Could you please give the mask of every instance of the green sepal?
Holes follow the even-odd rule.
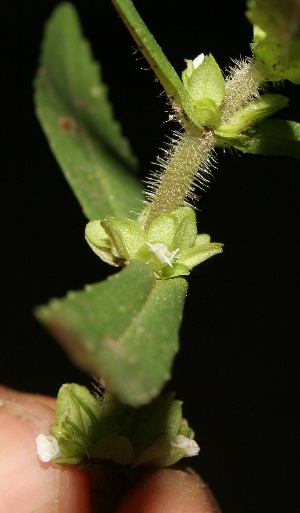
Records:
[[[175,262],[172,267],[168,266],[165,266],[163,270],[164,275],[164,279],[173,278],[177,276],[188,276],[190,273],[190,268],[189,268],[183,264],[178,262]]]
[[[159,242],[165,244],[171,252],[179,248],[191,247],[195,242],[197,234],[196,216],[194,210],[189,207],[182,207],[173,212],[160,216],[153,220],[147,231],[149,243],[153,243]]]
[[[221,114],[219,109],[216,104],[212,99],[208,98],[203,98],[194,104],[194,108],[195,116],[199,125],[207,127],[212,127],[220,125],[221,121]]]
[[[87,242],[96,255],[103,261],[110,265],[118,267],[120,264],[112,253],[111,250],[111,243],[110,238],[107,233],[102,226],[100,220],[94,220],[96,221],[91,221],[86,225],[85,232],[85,238]]]
[[[84,387],[73,383],[63,385],[60,389],[57,397],[56,414],[56,424],[50,426],[50,432],[57,440],[61,452],[64,456],[63,460],[61,457],[55,459],[56,462],[67,464],[74,463],[78,463],[89,451],[93,441],[89,439],[91,426],[99,420],[101,412],[99,401]]]
[[[135,449],[137,456],[131,466],[134,468],[140,465],[154,466],[163,467],[173,465],[186,455],[186,450],[175,446],[176,439],[180,434],[192,440],[194,439],[194,432],[188,425],[187,421],[182,418],[182,402],[174,399],[174,394],[170,393],[158,397],[147,407],[139,409],[135,418],[134,439],[136,440]]]
[[[67,466],[81,463],[82,460],[84,456],[81,454],[77,455],[79,456],[63,456],[56,458],[51,461],[56,464],[67,465]],[[62,448],[63,450],[67,445],[67,447],[72,445],[67,443],[66,446],[64,442],[65,441],[59,440],[58,443]]]
[[[111,245],[111,250],[113,255],[118,258],[121,258],[127,261],[134,259],[140,247],[144,245],[147,239],[146,232],[140,227],[138,223],[134,221],[115,218],[106,218],[100,222],[110,239]]]
[[[245,136],[243,133],[253,126],[256,125],[279,110],[286,107],[288,104],[288,98],[279,94],[267,94],[253,100],[245,107],[239,110],[232,115],[226,123],[218,127],[214,132],[217,136],[229,139],[234,139]]]
[[[67,457],[71,457],[82,458],[86,453],[88,449],[89,443],[88,439],[80,432],[72,422],[65,421],[60,425],[51,424],[49,428],[50,433],[56,438],[59,444],[60,450],[62,454]]]
[[[210,243],[211,238],[209,234],[203,233],[205,234],[198,234],[196,238],[195,243],[194,245],[198,247],[206,244]]]
[[[130,441],[127,437],[122,435],[116,436],[108,436],[103,439],[98,441],[93,448],[91,456],[93,460],[107,461],[112,462],[119,465],[126,466],[130,466],[134,458],[134,453],[132,445]],[[120,430],[121,432],[121,426],[119,426]]]
[[[213,56],[210,54],[204,57],[203,54],[193,61],[187,60],[187,67],[182,74],[182,79],[186,89],[190,95],[194,110],[194,116],[197,121],[197,126],[216,126],[220,124],[221,118],[219,108],[224,100],[225,92],[225,82],[221,71]],[[200,63],[196,63],[199,58],[203,57]]]
[[[165,267],[160,258],[154,252],[150,250],[148,246],[145,243],[140,249],[137,253],[136,256],[137,260],[138,260],[144,263],[154,272],[157,279],[161,279],[165,276],[164,271],[164,267]]]
[[[178,254],[178,259],[180,263],[190,270],[213,256],[222,252],[223,244],[219,243],[209,243],[205,244],[201,244],[200,246],[195,246],[191,248],[181,250]]]
[[[96,421],[99,417],[99,401],[84,387],[73,383],[71,384],[65,384],[60,388],[57,399],[56,416],[56,421],[58,425],[61,425],[67,418],[76,424],[80,430],[87,434],[92,423]]]
[[[187,63],[187,69],[183,71],[182,76],[183,83],[194,103],[196,104],[204,98],[209,98],[214,101],[217,107],[220,107],[224,99],[225,93],[225,82],[221,70],[213,56],[210,54],[205,56],[202,62],[195,66],[194,61],[188,60]]]
[[[167,467],[173,465],[185,456],[185,451],[176,447],[173,447],[170,441],[165,438],[161,436],[148,448],[143,451],[139,458],[132,464],[132,468],[135,468],[139,466],[163,467]]]
[[[256,128],[250,131],[244,139],[228,139],[228,145],[247,153],[267,155],[277,155],[288,156],[300,159],[300,123],[292,121],[271,118],[264,121]],[[222,139],[223,143],[226,139]]]

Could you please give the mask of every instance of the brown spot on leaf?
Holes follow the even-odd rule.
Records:
[[[106,347],[113,352],[116,357],[122,358],[125,356],[126,352],[124,345],[120,339],[116,339],[112,337],[110,337],[106,339],[105,344]]]
[[[64,116],[59,119],[59,129],[63,132],[76,132],[78,129],[78,124],[76,120],[72,117],[68,116]]]

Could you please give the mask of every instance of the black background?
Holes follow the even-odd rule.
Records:
[[[298,199],[300,190],[299,163],[291,158],[231,155],[219,153],[219,164],[209,190],[199,201],[198,230],[211,233],[213,240],[225,243],[224,255],[214,258],[193,271],[181,334],[181,350],[174,365],[174,379],[170,386],[184,402],[184,413],[196,431],[201,448],[200,456],[192,463],[211,486],[225,513],[293,513],[299,511],[298,472],[299,449],[298,430],[299,367],[296,349],[299,338],[298,309],[299,214]],[[2,112],[1,163],[2,203],[1,226],[1,340],[0,379],[4,384],[27,391],[55,394],[62,383],[72,381],[89,384],[90,378],[73,367],[63,352],[32,316],[32,308],[54,296],[63,296],[66,291],[103,279],[106,271],[84,242],[83,233],[85,220],[78,205],[58,168],[35,118],[32,100],[32,80],[37,64],[39,47],[44,24],[56,2],[48,0],[17,3],[13,1],[0,3],[3,26],[1,97],[4,101]],[[104,79],[109,84],[116,115],[140,160],[141,176],[145,176],[171,126],[163,123],[167,118],[164,99],[151,71],[140,71],[148,65],[133,52],[134,44],[108,0],[78,0],[75,4],[79,10],[86,36],[92,41],[95,55],[102,62]],[[157,2],[136,0],[135,4],[178,72],[182,71],[185,58],[193,58],[201,52],[211,52],[223,68],[229,63],[228,57],[248,56],[251,28],[243,14],[243,2],[230,0],[205,2],[164,0]],[[285,116],[299,121],[299,88],[288,86],[287,90],[291,100]]]

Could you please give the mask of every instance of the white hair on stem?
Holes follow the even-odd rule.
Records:
[[[254,63],[252,58],[245,58],[243,59],[232,59],[233,64],[227,67],[227,74],[225,80],[225,96],[222,109],[221,108],[222,118],[222,123],[225,123],[233,113],[242,108],[253,99],[258,98],[263,87],[264,80],[261,77]]]
[[[195,189],[206,190],[209,184],[212,174],[212,168],[214,168],[216,163],[216,158],[213,149],[213,134],[209,131],[198,133],[195,131],[188,130],[184,133],[175,131],[168,141],[162,149],[162,155],[157,157],[156,165],[157,169],[152,171],[146,182],[146,197],[149,202],[153,202],[152,209],[156,203],[160,201],[160,215],[172,211],[181,206],[189,206],[199,197]]]
[[[156,169],[152,171],[146,182],[146,202],[151,203],[149,214],[146,224],[146,228],[157,217],[173,211],[182,206],[192,206],[198,197],[197,190],[206,191],[212,175],[212,170],[216,165],[216,158],[214,148],[217,141],[212,129],[207,127],[200,129],[190,124],[184,117],[181,108],[173,104],[172,107],[174,115],[184,128],[184,132],[175,131],[163,148],[156,162]],[[220,110],[222,124],[227,122],[233,114],[245,106],[254,99],[259,97],[260,90],[264,89],[264,80],[257,69],[253,59],[248,58],[235,61],[227,70],[228,74],[225,80],[225,97]],[[199,55],[195,64],[200,66],[202,61],[202,55]]]

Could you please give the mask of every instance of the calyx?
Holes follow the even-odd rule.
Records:
[[[104,261],[114,266],[123,266],[135,259],[146,263],[153,271],[158,279],[166,279],[181,275],[188,275],[191,269],[205,260],[222,251],[222,244],[210,242],[210,236],[206,234],[197,234],[196,215],[191,207],[181,207],[173,212],[160,216],[153,220],[147,230],[144,228],[147,215],[147,208],[140,216],[137,221],[110,217],[89,222],[86,227],[85,236],[88,243],[94,252]]]

